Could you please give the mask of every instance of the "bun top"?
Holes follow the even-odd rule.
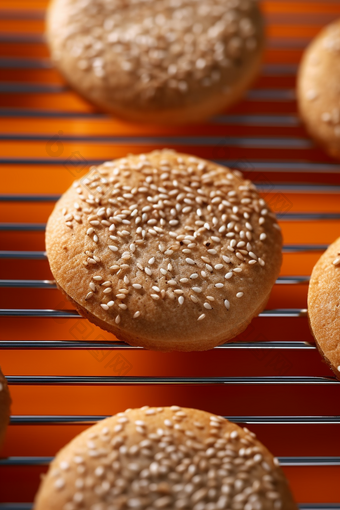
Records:
[[[340,379],[340,308],[339,304],[340,284],[340,237],[335,242],[331,244],[315,265],[311,276],[308,295],[308,314],[313,333],[317,341],[318,345],[326,359],[331,366],[337,378]]]
[[[79,508],[86,510],[165,509],[222,510],[232,508],[236,510],[296,510],[288,485],[277,461],[260,442],[255,439],[254,434],[233,424],[222,418],[206,412],[174,406],[167,408],[144,408],[129,410],[107,419],[90,428],[77,437],[58,454],[45,477],[36,499],[35,510],[75,510]]]
[[[340,158],[340,74],[340,18],[324,28],[321,32],[311,43],[304,54],[298,77],[299,108],[309,131],[324,147],[327,152],[333,157]]]
[[[82,88],[96,102],[116,105],[120,108],[153,109],[177,107],[196,103],[204,98],[213,96],[222,91],[228,94],[234,83],[238,81],[240,74],[262,47],[263,32],[262,19],[255,0],[91,0],[54,0],[50,8],[48,18],[48,38],[53,58],[70,81],[78,88]]]
[[[192,349],[203,339],[211,339],[211,347],[227,337],[229,332],[249,322],[263,300],[267,298],[278,274],[281,263],[281,233],[275,217],[250,181],[244,180],[239,173],[199,158],[168,151],[158,151],[145,155],[132,156],[95,167],[82,179],[74,184],[59,201],[48,222],[46,240],[47,252],[51,268],[58,284],[72,299],[102,321],[111,325],[118,337],[144,338],[152,343],[152,348],[168,350],[181,348],[181,344],[192,341]]]

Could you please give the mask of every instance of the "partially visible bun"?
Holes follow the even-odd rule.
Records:
[[[6,379],[0,369],[0,449],[3,444],[7,427],[10,417],[10,410],[11,400],[7,383]]]
[[[312,42],[305,52],[299,69],[297,89],[298,105],[301,117],[309,133],[314,139],[332,157],[340,159],[340,19],[325,27],[321,32]]]
[[[94,0],[87,2],[80,0],[54,0],[49,8],[47,22],[47,36],[53,60],[68,82],[87,99],[102,109],[131,121],[154,123],[179,123],[198,122],[228,107],[241,97],[259,71],[264,45],[264,22],[255,0],[199,0],[174,1],[170,0],[145,1],[119,0]]]
[[[221,417],[202,411],[173,406],[168,408],[144,408],[125,411],[103,421],[85,431],[60,451],[52,463],[36,497],[35,510],[111,510],[146,509],[226,510],[297,510],[286,479],[277,461],[265,447],[247,429],[243,429]]]
[[[316,341],[317,346],[321,354],[336,376],[340,381],[340,238],[332,244],[329,247],[316,264],[312,273],[309,287],[308,298],[308,312],[311,329]]]

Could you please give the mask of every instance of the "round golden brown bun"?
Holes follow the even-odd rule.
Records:
[[[321,257],[315,266],[312,273],[309,287],[308,298],[308,312],[311,329],[316,341],[317,347],[327,363],[335,373],[336,377],[340,380],[340,238],[331,245]]]
[[[11,400],[7,383],[6,379],[3,374],[0,367],[0,450],[4,442],[6,430],[9,422],[10,416],[10,410]]]
[[[299,69],[297,89],[298,104],[301,117],[309,133],[324,149],[330,156],[340,159],[340,19],[322,29],[320,34],[314,39],[305,52]]]
[[[198,122],[227,108],[241,97],[259,71],[264,43],[263,19],[255,0],[201,0],[159,0],[152,2],[144,0],[93,0],[89,2],[81,0],[54,0],[50,6],[47,19],[47,36],[53,60],[67,81],[82,95],[100,108],[131,121],[154,123],[177,123]]]
[[[287,482],[277,460],[247,429],[243,429],[219,416],[197,410],[174,406],[167,408],[144,408],[125,411],[105,420],[86,430],[60,451],[52,463],[36,497],[35,510],[106,510],[150,509],[237,510],[297,510]]]
[[[234,337],[245,329],[252,319],[264,308],[281,266],[281,232],[275,217],[250,181],[244,180],[239,173],[202,159],[166,150],[143,155],[134,155],[95,167],[83,178],[75,183],[60,199],[48,221],[46,235],[47,254],[52,272],[59,287],[84,317],[130,344],[157,350],[206,350]]]

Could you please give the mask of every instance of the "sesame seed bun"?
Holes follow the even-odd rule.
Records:
[[[298,75],[297,88],[298,105],[301,117],[309,134],[332,157],[340,159],[340,107],[339,103],[340,95],[340,19],[323,29],[308,47],[303,56]]]
[[[318,349],[326,362],[334,372],[337,378],[340,380],[340,238],[331,245],[321,257],[315,266],[312,273],[309,287],[308,298],[308,311],[310,326],[313,334],[315,338]]]
[[[50,267],[59,287],[84,317],[130,344],[157,350],[205,350],[231,339],[244,330],[250,322],[265,306],[280,269],[282,237],[275,217],[250,181],[243,180],[240,173],[199,158],[166,150],[143,155],[134,155],[95,167],[82,179],[76,182],[59,200],[47,224],[46,245]]]
[[[3,374],[0,367],[0,450],[4,442],[7,426],[9,422],[10,416],[10,410],[11,400],[7,383],[6,379]]]
[[[47,18],[47,38],[53,60],[69,84],[87,99],[102,109],[131,121],[168,124],[177,123],[198,122],[227,108],[241,97],[259,71],[264,45],[264,29],[262,16],[255,0],[203,0],[198,4],[196,0],[159,0],[155,2],[124,0],[109,1],[95,0],[88,2],[81,0],[54,0],[50,5]]]
[[[80,507],[85,510],[165,509],[222,510],[297,510],[287,482],[278,462],[264,446],[255,438],[254,434],[220,417],[202,411],[174,406],[169,408],[149,408],[133,409],[104,420],[79,435],[58,453],[41,485],[35,501],[35,510],[75,510]]]

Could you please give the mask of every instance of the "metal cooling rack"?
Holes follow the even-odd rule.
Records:
[[[134,133],[119,132],[119,125],[114,127],[115,135],[91,133],[92,127],[82,128],[85,122],[108,123],[109,116],[72,103],[75,97],[63,83],[53,82],[53,67],[46,53],[41,29],[46,0],[7,0],[0,10],[4,23],[4,31],[0,37],[0,69],[5,73],[0,82],[0,117],[4,123],[23,125],[22,130],[1,129],[0,140],[5,145],[0,160],[6,172],[26,173],[26,179],[43,165],[59,167],[61,162],[37,150],[52,137],[53,132],[44,132],[44,121],[71,121],[77,123],[77,130],[62,137],[63,144],[73,147],[88,145],[93,149],[85,158],[89,166],[111,157],[109,147],[120,152],[133,146],[136,153],[154,147],[168,146],[194,153],[204,148],[209,158],[241,170],[255,180],[261,192],[270,192],[272,185],[262,181],[273,180],[275,192],[304,195],[309,201],[308,211],[279,212],[278,217],[283,226],[287,222],[297,223],[303,231],[309,231],[322,222],[333,222],[335,239],[340,233],[340,166],[315,148],[301,128],[296,112],[294,82],[300,53],[317,30],[340,15],[340,2],[294,1],[274,0],[263,2],[269,26],[268,54],[259,83],[233,111],[212,119],[209,127],[200,133],[190,128],[178,135],[174,130],[159,135],[156,130]],[[306,434],[315,426],[316,441],[322,442],[325,434],[333,437],[335,446],[340,432],[340,384],[326,368],[307,375],[274,373],[270,375],[226,375],[196,376],[140,375],[130,376],[37,374],[6,370],[6,365],[13,367],[13,356],[27,356],[28,362],[35,362],[33,356],[54,357],[60,350],[65,357],[75,352],[78,357],[85,351],[94,352],[101,350],[136,354],[141,357],[146,351],[119,342],[99,341],[48,340],[15,337],[16,326],[22,320],[28,329],[37,328],[40,320],[56,321],[82,318],[73,310],[21,307],[21,292],[56,292],[55,282],[48,279],[35,279],[30,272],[29,262],[43,264],[47,254],[34,242],[30,243],[34,249],[26,249],[23,241],[18,249],[9,242],[15,234],[24,237],[43,234],[46,220],[25,222],[24,211],[41,204],[51,204],[59,198],[59,194],[25,192],[15,193],[15,189],[3,191],[0,183],[0,211],[15,203],[24,213],[14,221],[0,220],[0,265],[22,262],[27,269],[23,278],[14,278],[1,271],[0,292],[17,292],[14,308],[3,306],[0,310],[0,325],[10,320],[14,327],[13,340],[0,335],[0,361],[5,359],[4,369],[14,397],[29,388],[59,390],[64,399],[64,388],[118,387],[119,392],[130,386],[143,393],[144,388],[177,387],[186,388],[209,385],[212,394],[220,388],[241,388],[241,396],[256,389],[259,401],[276,391],[289,400],[302,390],[307,397],[314,400],[316,388],[327,402],[328,413],[318,413],[319,407],[315,401],[315,413],[280,414],[259,404],[260,414],[226,416],[229,420],[262,430],[290,434],[290,427],[302,427]],[[0,510],[30,510],[33,502],[21,498],[19,483],[36,468],[45,469],[52,455],[22,455],[16,446],[14,432],[19,429],[22,438],[33,427],[50,427],[87,426],[105,418],[105,414],[82,413],[77,414],[45,413],[41,402],[41,413],[13,413],[5,458],[0,459],[0,487],[2,474],[10,484],[12,470],[18,469],[19,484],[9,498],[3,498],[0,491]],[[301,320],[306,321],[306,309],[285,307],[265,310],[260,317],[260,321],[270,321],[271,340],[253,342],[245,340],[219,346],[214,350],[226,356],[241,352],[247,359],[259,353],[302,355],[308,364],[310,355],[318,357],[311,336],[305,335],[301,338],[275,340],[277,330],[292,331]],[[314,469],[320,483],[327,487],[326,478],[340,479],[340,448],[335,448],[334,455],[315,455],[312,443],[307,455],[278,455],[282,466],[289,469],[301,469],[296,490],[311,477],[310,499],[299,500],[300,510],[340,510],[340,494],[335,486],[330,502],[325,488],[323,494],[313,492]],[[313,243],[284,244],[284,256],[320,255],[328,245],[316,237]],[[298,274],[279,276],[275,288],[294,294],[297,288],[308,286],[309,274]],[[315,195],[325,198],[328,194],[339,194],[339,206],[336,212],[315,212]],[[224,147],[232,147],[232,154],[214,157],[214,149],[222,142]],[[110,155],[99,160],[95,148],[100,145]],[[32,492],[26,487],[25,494],[33,494],[39,480],[32,477]],[[20,411],[23,401],[13,407]],[[28,144],[37,149],[30,152]],[[61,106],[65,96],[66,108]]]

